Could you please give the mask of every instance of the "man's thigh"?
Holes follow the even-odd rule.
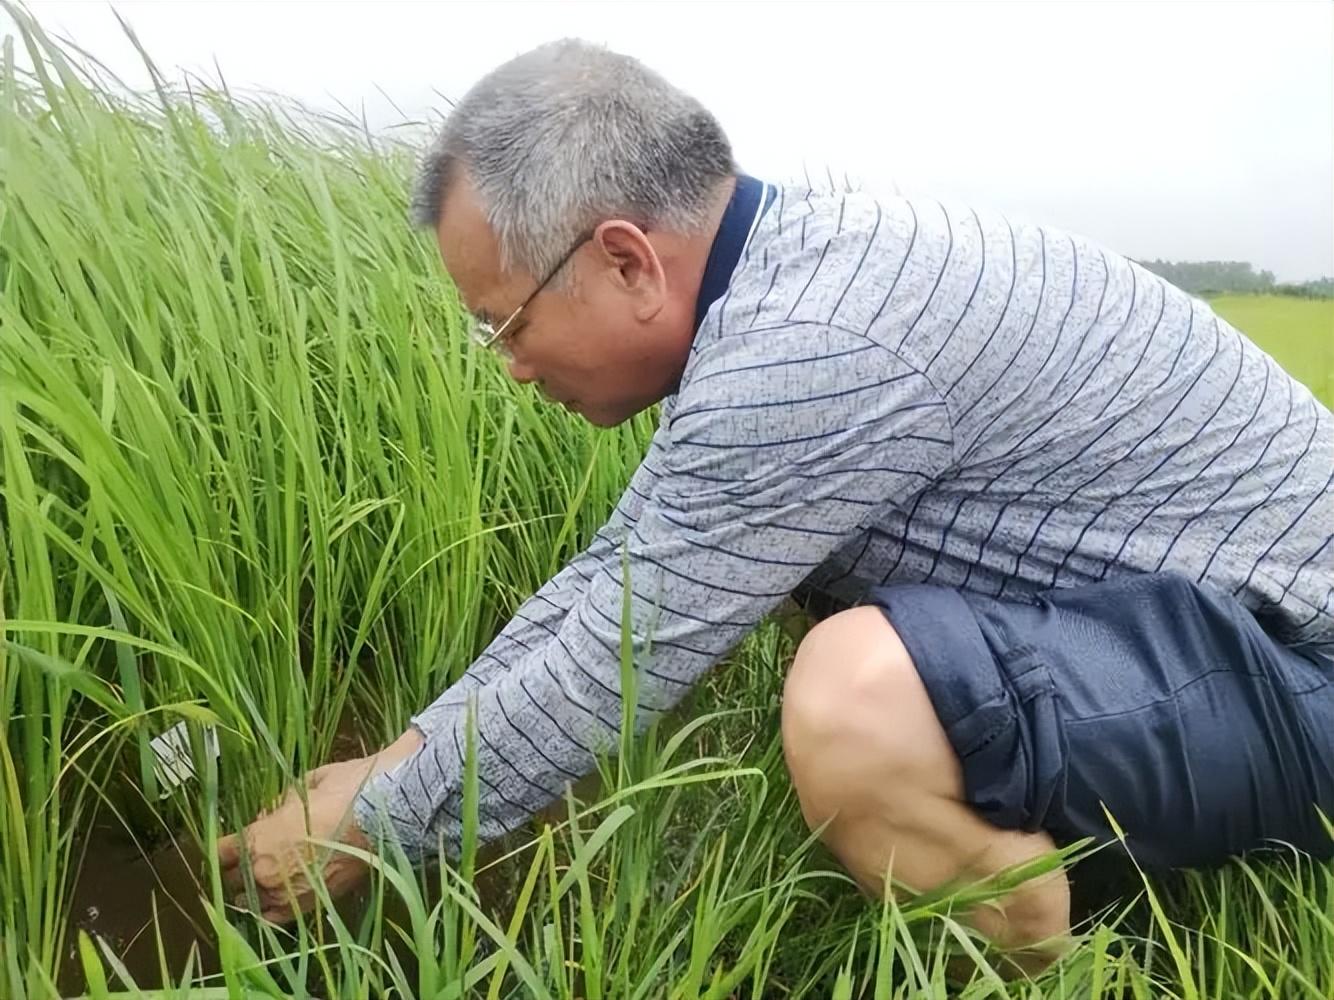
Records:
[[[1173,574],[1156,573],[1005,602],[947,589],[913,585],[877,588],[867,598],[887,616],[907,647],[963,767],[967,802],[998,827],[1048,831],[1059,841],[1114,837],[1103,806],[1126,832],[1128,847],[1142,864],[1153,867],[1206,865],[1276,840],[1322,856],[1334,855],[1334,844],[1316,810],[1334,814],[1334,665],[1308,658],[1272,640],[1241,604]]]

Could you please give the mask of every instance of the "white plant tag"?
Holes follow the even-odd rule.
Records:
[[[162,790],[159,797],[166,798],[172,790],[195,776],[195,769],[191,758],[189,738],[185,722],[181,722],[151,740],[150,745],[155,753],[155,773]],[[220,753],[215,729],[209,725],[205,730],[205,748],[216,760]]]

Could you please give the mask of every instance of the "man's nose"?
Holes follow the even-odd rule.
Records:
[[[507,363],[509,374],[515,381],[521,384],[528,384],[537,380],[537,373],[533,367],[511,356]]]

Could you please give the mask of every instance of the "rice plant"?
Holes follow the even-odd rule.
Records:
[[[1334,994],[1334,868],[1282,853],[1172,880],[1145,880],[1124,863],[1125,885],[1081,926],[1078,947],[1036,982],[1005,978],[1001,961],[957,919],[970,903],[1071,859],[1054,857],[986,886],[883,903],[865,900],[803,825],[782,764],[777,702],[794,640],[767,622],[672,716],[622,745],[595,780],[506,841],[418,871],[394,855],[370,858],[376,874],[360,899],[330,900],[289,928],[273,927],[230,905],[221,892],[213,846],[315,765],[386,742],[465,668],[518,604],[586,543],[608,512],[649,440],[652,412],[613,432],[596,431],[513,385],[491,359],[466,348],[456,299],[430,242],[405,224],[411,147],[348,122],[199,83],[170,84],[143,54],[156,88],[133,94],[87,54],[51,39],[25,10],[5,4],[18,29],[0,54],[0,745],[0,996],[327,997],[1037,997],[1328,997]],[[181,723],[190,739],[186,780],[162,770],[154,741]],[[129,857],[135,876],[90,896]]]

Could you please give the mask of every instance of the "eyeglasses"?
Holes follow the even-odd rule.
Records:
[[[551,281],[561,270],[579,248],[592,237],[592,232],[583,235],[570,248],[556,265],[519,306],[497,327],[492,324],[490,320],[473,316],[469,335],[472,341],[480,347],[493,350],[507,361],[513,359],[507,343],[508,338],[513,335],[510,330],[516,320],[532,301]]]

